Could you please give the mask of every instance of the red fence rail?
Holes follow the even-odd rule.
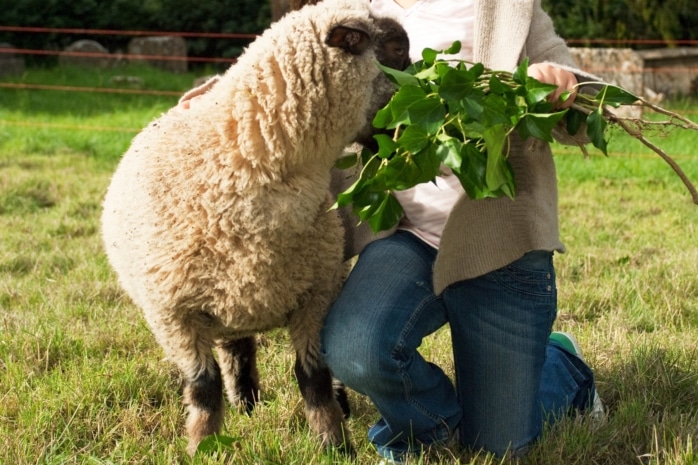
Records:
[[[185,38],[239,39],[253,40],[257,35],[246,33],[224,33],[164,31],[122,30],[71,28],[50,28],[0,25],[0,32],[43,34],[66,34],[92,36],[130,36],[134,37],[157,36],[173,36]],[[165,56],[121,54],[32,49],[9,47],[0,47],[0,59],[3,54],[22,55],[55,55],[97,58],[116,58],[150,60],[184,60],[193,62],[234,63],[234,58]],[[57,85],[42,85],[0,81],[0,88],[18,89],[33,91],[88,92],[174,96],[182,95],[180,91],[162,91],[141,89],[103,88]],[[571,39],[566,41],[570,46],[601,45],[630,47],[634,45],[681,46],[691,46],[698,45],[698,40],[624,40],[602,39]],[[82,126],[70,126],[79,129],[114,131],[138,131],[133,128],[121,128]],[[696,68],[682,67],[670,68],[660,68],[665,72],[695,72]],[[0,121],[0,124],[46,126],[41,123]],[[598,68],[594,72],[611,71],[607,68]],[[645,67],[644,72],[658,69]],[[644,70],[632,70],[637,73]]]

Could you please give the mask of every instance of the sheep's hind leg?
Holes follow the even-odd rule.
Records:
[[[201,323],[194,317],[183,321],[175,318],[170,318],[167,325],[160,323],[165,319],[154,312],[147,314],[155,323],[150,323],[156,337],[170,360],[176,363],[183,377],[183,400],[188,412],[186,423],[186,429],[189,439],[187,451],[190,455],[194,454],[199,443],[205,437],[219,432],[223,422],[224,412],[223,387],[220,369],[212,353],[213,342],[203,333],[197,330]]]
[[[207,369],[202,370],[194,378],[185,380],[184,391],[184,402],[187,406],[188,412],[186,427],[189,439],[187,450],[190,455],[194,454],[199,443],[207,436],[218,433],[222,425],[224,416],[223,391],[220,369],[211,355],[212,361]]]
[[[230,403],[244,409],[245,413],[250,414],[259,398],[259,376],[256,363],[256,353],[257,347],[255,338],[252,336],[239,339],[224,341],[217,344],[217,350],[222,371],[226,394]]]

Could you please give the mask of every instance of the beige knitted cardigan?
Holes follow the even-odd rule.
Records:
[[[521,141],[518,137],[512,137],[509,159],[514,171],[516,186],[516,196],[514,200],[507,198],[472,200],[464,196],[455,206],[446,223],[433,272],[434,289],[437,294],[453,283],[479,276],[509,264],[531,250],[565,251],[558,234],[557,189],[556,172],[549,144],[534,140]],[[512,70],[527,56],[531,63],[552,62],[576,73],[581,80],[592,80],[596,78],[577,70],[564,41],[555,32],[551,20],[541,7],[540,0],[475,0],[474,61],[496,70]],[[370,241],[387,234],[373,235],[365,224],[357,227],[357,220],[348,216],[344,219],[347,227],[347,257],[357,253]],[[352,180],[335,177],[335,190],[348,185]]]

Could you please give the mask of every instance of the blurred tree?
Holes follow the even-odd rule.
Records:
[[[550,13],[558,33],[567,39],[590,39],[589,46],[605,46],[591,40],[602,39],[610,39],[616,41],[610,46],[623,46],[623,41],[628,41],[629,46],[636,48],[656,47],[663,46],[655,41],[665,41],[669,46],[673,40],[698,40],[698,10],[695,6],[695,0],[542,0],[543,7]],[[655,42],[643,45],[636,42],[644,40]]]
[[[264,30],[271,21],[270,0],[113,0],[106,2],[95,0],[16,0],[5,2],[0,10],[0,25],[50,28],[132,30],[178,32],[246,33],[257,34]],[[82,39],[90,39],[98,41],[110,50],[125,50],[132,35],[119,35],[13,32],[0,32],[0,42],[8,42],[18,48],[41,50],[61,50],[74,41]],[[187,38],[188,53],[192,56],[211,57],[233,57],[239,55],[242,49],[252,39],[231,39]],[[26,57],[29,62],[54,63],[56,59],[39,55]]]

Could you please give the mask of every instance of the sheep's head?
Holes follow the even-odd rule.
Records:
[[[352,0],[324,0],[289,13],[273,24],[253,42],[207,94],[225,122],[222,130],[224,137],[237,147],[240,158],[249,159],[251,164],[285,172],[296,172],[298,166],[330,166],[342,153],[342,149],[353,142],[371,143],[375,130],[372,123],[376,112],[388,103],[397,88],[378,67],[378,61],[387,67],[404,69],[409,63],[409,43],[406,32],[395,20],[372,16],[367,2]],[[260,163],[261,154],[268,154],[269,162]],[[195,94],[207,89],[196,89]]]
[[[374,16],[373,20],[378,31],[376,39],[378,46],[375,51],[378,61],[384,65],[396,69],[404,70],[410,64],[409,59],[409,40],[407,34],[401,25],[395,20],[388,18],[375,18]],[[322,0],[290,0],[289,6],[291,10],[298,10],[307,5],[315,5]],[[360,40],[365,47],[368,43],[368,31],[359,27],[358,30],[362,32],[363,36]],[[340,32],[332,30],[326,43],[331,44],[330,39],[335,40],[341,36],[332,36],[333,32]],[[362,53],[364,50],[357,51],[354,53]],[[353,37],[358,40],[358,35]]]

